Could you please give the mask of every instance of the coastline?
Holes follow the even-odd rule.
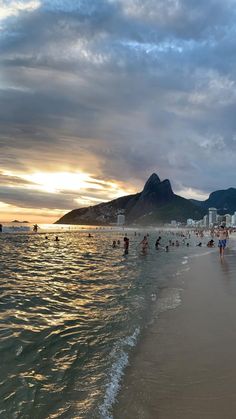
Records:
[[[204,252],[200,257],[190,257],[185,265],[186,269],[176,280],[178,284],[182,289],[182,303],[174,309],[161,312],[152,325],[147,328],[134,351],[125,375],[120,392],[113,410],[113,419],[208,419],[235,418],[236,410],[236,402],[234,392],[236,384],[236,368],[235,364],[236,342],[236,285],[234,279],[236,271],[235,252],[235,238],[231,238],[230,246],[222,263],[219,258],[217,248],[210,252]]]

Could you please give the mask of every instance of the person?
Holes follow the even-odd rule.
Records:
[[[92,237],[91,233],[89,233],[88,236],[90,239]]]
[[[161,237],[160,235],[156,241],[155,246],[157,250],[160,246],[160,243]]]
[[[118,238],[117,243],[117,245],[120,246],[120,240]]]
[[[2,224],[0,224],[0,233],[2,233]]]
[[[144,237],[140,243],[143,254],[144,253],[145,255],[149,246],[148,240],[146,235],[145,237],[144,235]]]
[[[38,229],[38,225],[36,224],[34,224],[33,228],[33,232],[37,233]]]
[[[176,246],[179,247],[180,245],[179,241],[177,239],[176,241]]]
[[[201,247],[202,246],[202,242],[199,242],[197,245],[197,247]]]
[[[46,234],[45,239],[46,240],[48,240],[48,236]]]
[[[214,240],[212,239],[207,243],[207,247],[211,247],[210,248],[214,247]]]
[[[55,238],[56,243],[57,242],[59,242],[59,237],[57,235]]]
[[[128,254],[129,248],[129,241],[128,237],[124,237],[124,255]]]
[[[167,252],[169,252],[169,247],[170,246],[166,245],[165,250]]]
[[[116,245],[116,241],[114,240],[112,244],[112,247],[114,248],[118,247]]]
[[[218,244],[220,256],[221,258],[224,257],[224,251],[226,247],[227,241],[227,240],[229,237],[228,232],[224,225],[222,225],[218,231],[217,236],[219,237],[219,241]]]

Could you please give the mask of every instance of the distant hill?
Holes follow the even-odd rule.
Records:
[[[208,199],[204,201],[201,201],[191,200],[192,204],[193,203],[199,207],[206,210],[211,207],[217,208],[219,214],[223,214],[227,213],[232,214],[236,211],[236,188],[230,188],[226,190],[219,190],[214,192],[210,194]]]
[[[117,222],[117,213],[123,209],[126,219],[126,223],[131,224],[138,224],[143,225],[154,224],[158,224],[172,221],[170,220],[184,221],[188,218],[201,219],[207,211],[204,208],[192,202],[173,193],[171,185],[168,179],[161,181],[159,177],[155,173],[150,176],[145,185],[143,190],[139,193],[118,198],[109,202],[103,203],[85,208],[75,209],[61,217],[56,223],[61,224],[108,225]]]

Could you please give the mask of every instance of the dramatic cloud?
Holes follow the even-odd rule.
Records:
[[[236,0],[148,0],[144,2],[140,0],[47,0],[23,1],[0,0],[0,52],[1,56],[0,73],[0,158],[1,176],[0,201],[23,208],[68,209],[110,198],[113,192],[107,190],[104,183],[101,191],[85,189],[77,195],[58,189],[53,195],[37,190],[33,185],[22,183],[23,176],[43,172],[89,173],[93,180],[117,182],[117,189],[126,193],[140,189],[147,176],[155,170],[161,178],[170,177],[174,190],[188,197],[205,197],[210,191],[235,186],[236,124],[235,120],[236,96],[235,50],[236,38]],[[11,174],[11,179],[5,175],[7,171]]]

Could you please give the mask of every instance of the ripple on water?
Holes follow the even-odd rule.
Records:
[[[158,296],[158,290],[161,284],[168,283],[175,265],[181,266],[181,257],[175,258],[174,253],[167,254],[151,250],[147,256],[139,255],[137,248],[140,237],[130,237],[130,253],[126,259],[123,255],[123,248],[112,249],[111,244],[113,239],[122,238],[122,233],[113,232],[107,233],[96,231],[92,240],[88,239],[86,232],[74,232],[62,234],[58,244],[54,242],[54,235],[49,235],[49,240],[45,241],[44,234],[0,235],[1,291],[0,312],[1,362],[0,417],[69,418],[79,417],[84,418],[98,417],[103,414],[109,416],[110,409],[119,387],[124,368],[128,361],[128,354],[136,340],[140,329],[150,315],[150,307],[151,295]],[[176,293],[159,303],[162,308],[165,304],[174,307],[179,301]],[[149,238],[154,250],[155,234]],[[155,297],[152,304],[159,301]]]

